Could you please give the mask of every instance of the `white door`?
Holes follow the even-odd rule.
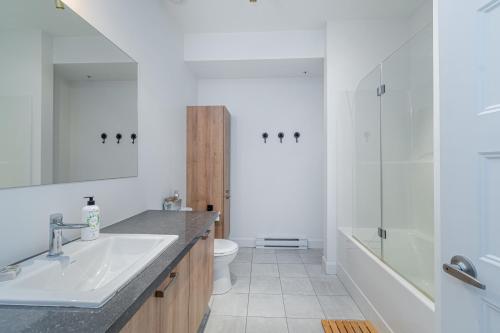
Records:
[[[500,333],[500,0],[435,0],[437,7],[437,51],[439,55],[436,70],[438,70],[437,94],[439,130],[437,144],[438,151],[437,192],[439,222],[438,233],[438,250],[439,270],[437,274],[437,310],[438,332],[447,333]],[[443,271],[442,264],[449,263],[451,258],[456,255],[466,256],[477,269],[477,280],[487,286],[485,290],[473,286]],[[449,272],[459,276],[459,272],[450,269]]]

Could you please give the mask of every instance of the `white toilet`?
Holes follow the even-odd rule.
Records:
[[[214,239],[214,277],[213,294],[223,294],[229,291],[232,287],[230,274],[229,265],[235,258],[237,254],[239,249],[238,244],[232,241],[224,239]]]

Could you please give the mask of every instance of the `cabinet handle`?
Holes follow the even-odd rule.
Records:
[[[155,297],[158,298],[164,298],[166,293],[170,286],[172,286],[176,281],[178,276],[177,272],[171,272],[170,274],[170,278],[172,279],[168,284],[163,290],[156,290],[155,293]]]
[[[201,237],[203,241],[204,240],[207,240],[209,235],[211,231],[210,229],[208,230],[207,230],[205,234]]]

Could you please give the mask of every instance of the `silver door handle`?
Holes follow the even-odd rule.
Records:
[[[477,272],[474,266],[471,261],[467,258],[463,256],[454,256],[451,260],[450,264],[443,264],[443,270],[447,273],[460,280],[464,282],[480,289],[486,289],[486,286],[480,282],[477,278]]]

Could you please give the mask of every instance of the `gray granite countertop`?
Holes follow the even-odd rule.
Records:
[[[0,306],[0,332],[46,332],[55,333],[62,332],[66,333],[75,332],[118,332],[126,323],[167,276],[170,272],[195,243],[197,238],[202,235],[215,220],[217,213],[207,212],[180,212],[146,211],[140,214],[105,228],[100,232],[107,233],[138,234],[172,234],[179,235],[179,239],[169,247],[150,265],[109,300],[103,307],[96,309],[57,307],[13,306]]]

